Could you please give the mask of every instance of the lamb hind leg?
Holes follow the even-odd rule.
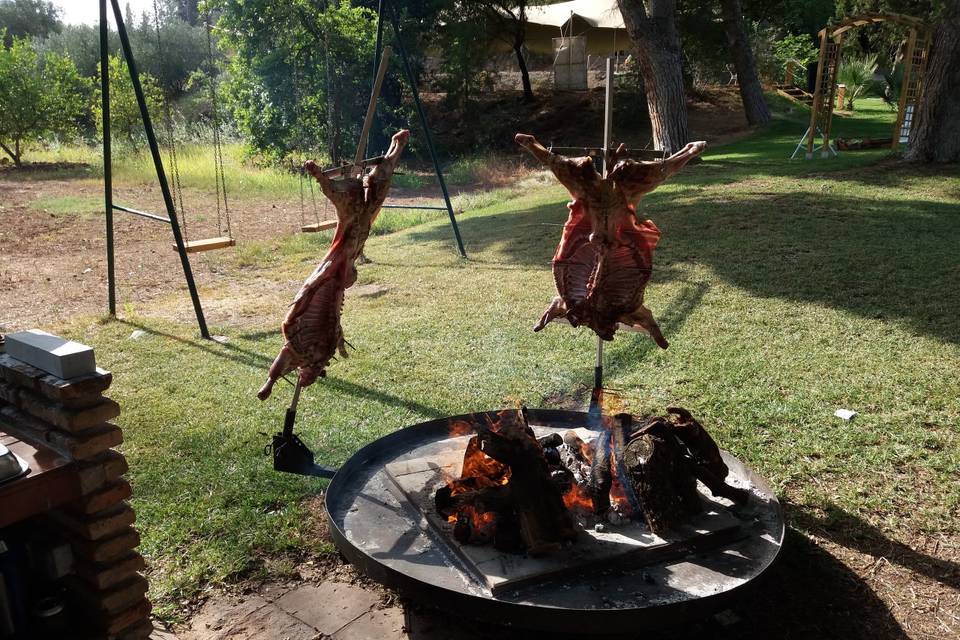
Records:
[[[665,349],[670,345],[663,335],[651,311],[642,305],[630,314],[621,317],[619,321],[631,326],[640,328],[647,332],[653,339],[660,348]]]
[[[567,308],[562,298],[557,295],[552,301],[538,322],[534,327],[533,331],[538,332],[544,328],[549,322],[558,317],[564,317],[567,313]]]

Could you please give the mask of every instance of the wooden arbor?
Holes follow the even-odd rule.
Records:
[[[822,158],[836,153],[830,143],[832,117],[835,103],[836,80],[841,58],[841,47],[845,33],[857,27],[886,22],[900,23],[910,28],[903,57],[903,77],[898,108],[898,115],[892,138],[892,150],[907,142],[914,113],[921,96],[932,34],[932,30],[929,24],[917,18],[900,14],[882,13],[866,13],[846,18],[836,24],[829,25],[819,32],[820,50],[810,124],[800,145],[806,148],[806,158],[811,159],[816,150],[820,148]],[[818,135],[822,138],[820,144],[816,144]]]

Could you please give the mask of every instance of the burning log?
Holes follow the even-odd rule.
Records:
[[[514,550],[518,546],[535,556],[558,552],[563,542],[576,538],[574,522],[564,503],[561,491],[544,454],[544,449],[527,423],[524,410],[513,414],[504,414],[498,423],[490,426],[474,425],[477,435],[470,439],[465,453],[461,478],[438,490],[435,496],[436,510],[455,523],[454,536],[463,543],[482,543],[492,541],[497,548]],[[543,441],[553,449],[562,444],[562,440],[548,437]]]
[[[656,533],[676,527],[691,516],[700,512],[702,508],[696,485],[696,478],[682,448],[672,433],[666,420],[658,419],[646,426],[629,441],[624,449],[623,459],[641,505],[641,510],[650,530]]]

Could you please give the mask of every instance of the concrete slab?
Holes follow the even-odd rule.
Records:
[[[376,606],[380,599],[378,594],[347,583],[330,582],[317,585],[304,585],[285,594],[276,601],[276,605],[287,613],[310,625],[323,634],[332,635]]]
[[[226,632],[237,622],[245,618],[268,604],[266,600],[256,595],[242,598],[217,598],[206,602],[190,622],[189,628],[180,632],[180,640],[218,640],[224,637]]]
[[[92,348],[77,342],[68,340],[43,331],[34,329],[6,335],[6,351],[7,355],[60,378],[67,380],[96,373],[95,355]]]
[[[392,607],[365,613],[332,636],[334,640],[407,640],[408,638],[405,628],[405,614],[403,609],[398,607]]]
[[[218,636],[218,640],[259,640],[272,639],[295,640],[315,640],[318,634],[312,627],[285,612],[273,604],[268,604],[249,615],[239,622],[230,627],[222,636]]]

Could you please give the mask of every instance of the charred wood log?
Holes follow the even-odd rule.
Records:
[[[658,533],[679,526],[691,516],[701,511],[702,507],[691,462],[676,439],[661,423],[656,423],[634,438],[626,445],[623,457],[640,503],[643,515],[651,531]]]

